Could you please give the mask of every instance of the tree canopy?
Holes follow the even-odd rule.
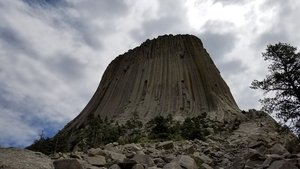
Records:
[[[283,123],[287,123],[291,125],[291,127],[297,127],[297,124],[300,124],[300,84],[300,54],[297,50],[297,48],[285,43],[279,43],[267,46],[266,52],[262,53],[262,57],[267,61],[270,61],[270,65],[268,67],[268,73],[263,81],[254,80],[251,85],[251,88],[256,89],[261,89],[265,92],[265,97],[259,101],[263,104],[263,109],[269,113],[274,113]]]

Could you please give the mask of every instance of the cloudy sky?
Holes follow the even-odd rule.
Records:
[[[258,91],[254,91],[249,88],[251,81],[255,79],[261,79],[267,74],[267,65],[260,56],[265,49],[267,44],[280,42],[284,42],[300,47],[300,19],[300,1],[284,0],[172,0],[42,0],[2,0],[0,6],[0,146],[14,146],[23,147],[29,144],[43,132],[46,136],[51,136],[77,115],[84,107],[95,92],[105,68],[115,57],[140,44],[147,39],[151,39],[163,34],[194,34],[201,39],[231,90],[238,104],[241,109],[260,108],[258,100],[263,94]]]

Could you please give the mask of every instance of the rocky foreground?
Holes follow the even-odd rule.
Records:
[[[272,118],[261,112],[252,112],[249,117],[249,120],[241,123],[237,129],[231,132],[223,133],[218,133],[208,136],[206,140],[196,140],[168,141],[153,143],[136,143],[121,145],[117,143],[111,143],[101,147],[67,153],[57,153],[47,156],[40,153],[27,150],[11,148],[4,148],[0,149],[0,168],[3,169],[90,169],[179,169],[195,169],[199,168],[206,169],[219,168],[230,169],[250,169],[254,168],[269,169],[296,169],[300,168],[300,153],[297,152],[298,143],[293,142],[293,135],[287,131],[283,131],[282,128],[278,127]]]

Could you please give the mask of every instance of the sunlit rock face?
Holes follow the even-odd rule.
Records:
[[[244,118],[244,116],[240,111],[231,93],[229,88],[221,77],[220,73],[204,47],[200,39],[192,35],[164,35],[152,40],[147,40],[139,46],[119,56],[112,61],[107,68],[95,93],[87,105],[79,115],[66,126],[64,130],[75,129],[84,124],[87,118],[92,116],[117,120],[122,123],[131,118],[135,114],[139,115],[142,121],[146,122],[158,115],[166,116],[170,113],[176,120],[181,120],[187,117],[191,117],[199,115],[206,112],[209,118],[223,122],[229,122],[238,119]]]

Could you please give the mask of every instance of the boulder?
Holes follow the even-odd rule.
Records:
[[[172,162],[167,164],[162,168],[165,169],[183,169],[179,164],[175,162]]]
[[[88,150],[88,155],[91,156],[99,155],[106,156],[107,154],[105,151],[100,148],[92,148]]]
[[[252,161],[262,161],[266,159],[265,156],[256,150],[254,149],[249,149],[249,153],[248,151],[246,158],[251,160]]]
[[[118,164],[122,169],[130,169],[136,164],[138,163],[134,160],[128,159],[124,159],[124,161],[123,162]]]
[[[266,145],[263,143],[265,142],[254,140],[253,140],[249,143],[248,147],[254,149],[258,147]]]
[[[201,168],[204,169],[213,169],[211,166],[205,163],[203,163],[202,165],[201,163]]]
[[[80,152],[73,152],[70,154],[70,158],[74,158],[82,160],[82,158],[80,154],[78,153]]]
[[[96,166],[101,166],[99,167],[106,165],[106,158],[103,156],[97,155],[95,156],[90,156],[86,157],[86,161],[90,164]]]
[[[268,168],[269,169],[298,169],[298,167],[297,167],[292,163],[288,161],[284,160],[278,160],[280,161],[276,161],[271,164]]]
[[[136,164],[131,168],[134,169],[144,169],[144,166],[141,164]]]
[[[164,161],[167,161],[165,162],[169,163],[175,159],[176,158],[174,154],[170,154],[168,155],[163,157]]]
[[[53,163],[51,159],[47,156],[41,153],[30,151],[30,150],[14,148],[0,148],[0,168],[7,169],[20,169],[18,168],[27,169],[54,169]]]
[[[198,169],[198,167],[194,159],[187,155],[180,155],[176,157],[172,162],[176,162],[177,163],[181,166],[187,169]]]
[[[164,142],[158,143],[156,147],[156,149],[165,149],[166,150],[171,149],[175,146],[174,145],[173,141],[166,141]]]
[[[137,154],[131,159],[137,162],[135,163],[143,164],[144,166],[151,167],[155,165],[154,161],[151,159],[149,155]]]
[[[153,159],[155,164],[159,167],[163,167],[166,163],[163,159],[159,158],[155,158]]]
[[[199,154],[201,153],[197,152],[193,154],[193,158],[197,161],[202,162],[200,163],[205,163],[209,164],[213,163],[213,160],[209,157],[204,154]]]
[[[83,169],[81,165],[77,159],[63,159],[61,160],[57,160],[53,162],[55,169]]]
[[[121,169],[121,167],[119,165],[115,164],[114,164],[107,169]]]
[[[235,158],[232,164],[225,169],[244,169],[245,165],[245,161],[241,158]]]
[[[134,151],[138,151],[142,150],[142,146],[141,148],[140,144],[130,143],[132,144],[128,144],[124,145],[124,148],[127,150]]]
[[[286,153],[289,153],[284,146],[278,143],[275,144],[267,151],[271,154],[277,154],[282,155]]]
[[[108,153],[110,158],[114,161],[113,162],[119,163],[123,162],[126,157],[124,154],[114,152],[110,151]]]
[[[151,167],[146,168],[148,169],[162,169],[155,166]]]

